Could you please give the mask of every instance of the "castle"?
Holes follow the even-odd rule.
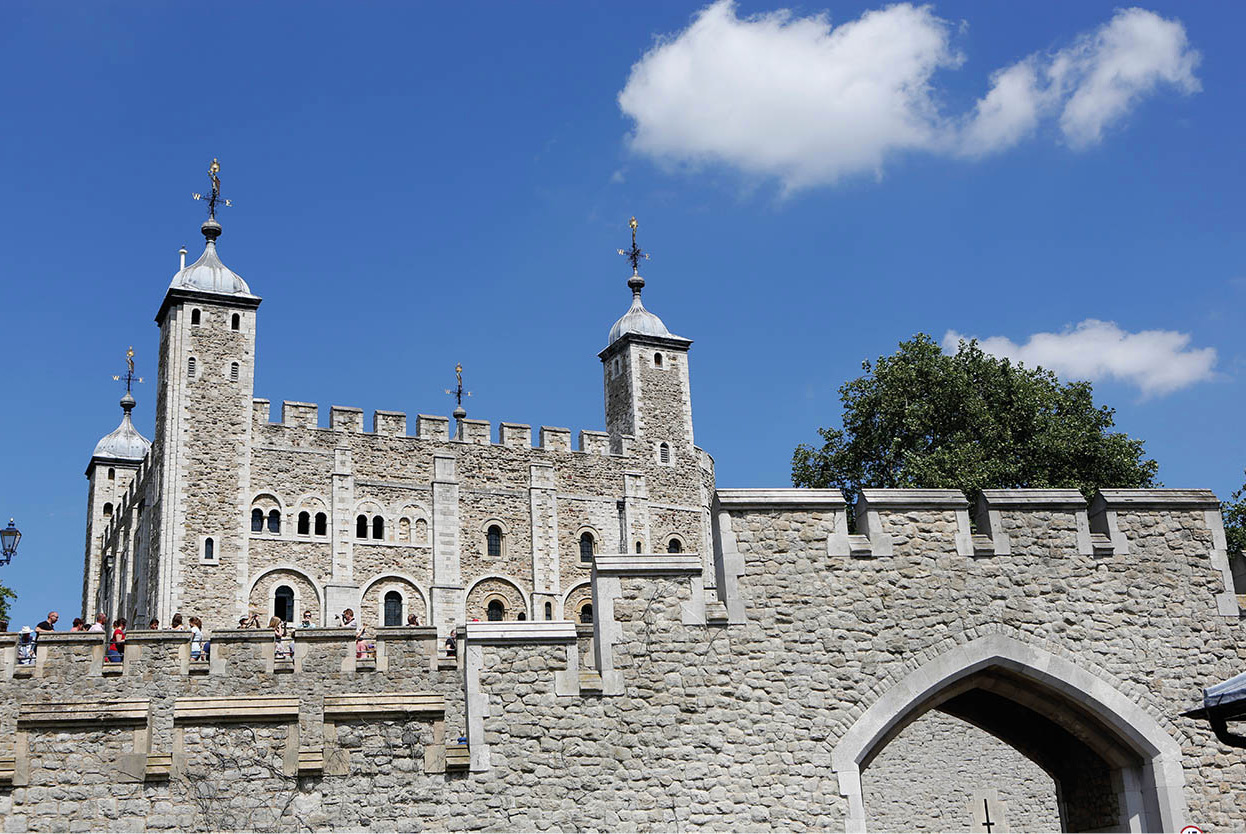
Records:
[[[131,631],[122,663],[106,663],[104,634],[42,634],[34,664],[17,663],[17,634],[0,635],[0,827],[7,831],[101,829],[758,830],[1177,831],[1187,824],[1240,830],[1246,822],[1242,756],[1197,708],[1203,688],[1241,672],[1246,654],[1217,498],[1206,490],[1103,490],[1088,503],[1074,490],[986,490],[975,506],[956,490],[865,490],[850,513],[838,490],[717,488],[711,458],[693,444],[687,340],[673,335],[640,301],[643,282],[633,269],[631,304],[602,351],[607,431],[582,433],[573,452],[567,430],[543,427],[534,448],[528,426],[470,420],[420,416],[410,437],[405,415],[378,411],[368,433],[358,409],[333,407],[323,429],[313,405],[286,401],[275,424],[267,401],[252,399],[258,296],[217,257],[218,223],[208,220],[204,255],[177,273],[156,318],[161,330],[156,436],[150,446],[131,425],[129,396],[120,427],[101,441],[91,461],[84,606],[133,619],[197,613],[211,626],[211,660],[195,660],[185,631]],[[243,612],[312,613],[320,625],[347,605],[362,610],[376,653],[359,656],[353,628],[298,629],[287,656],[268,632],[224,627]],[[460,637],[456,656],[441,648],[451,630]]]

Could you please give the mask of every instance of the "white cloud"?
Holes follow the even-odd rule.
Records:
[[[718,0],[701,11],[683,32],[659,40],[634,66],[617,102],[634,124],[629,143],[635,151],[675,163],[723,162],[750,174],[778,178],[788,190],[835,182],[847,174],[880,173],[887,157],[909,150],[956,156],[976,156],[1008,148],[1035,132],[1045,120],[1057,120],[1067,142],[1078,149],[1095,143],[1142,98],[1164,83],[1188,94],[1200,88],[1193,73],[1199,55],[1189,47],[1183,24],[1137,8],[1118,11],[1111,20],[1053,55],[1032,55],[991,75],[991,88],[970,113],[955,117],[942,113],[937,103],[942,94],[932,82],[937,70],[957,68],[963,60],[952,44],[953,27],[926,6],[898,3],[833,27],[826,14],[800,18],[785,10],[741,19],[730,0]]]
[[[1154,330],[1129,333],[1112,322],[1088,319],[1059,333],[1035,333],[1022,345],[1000,335],[979,340],[979,344],[986,353],[1024,363],[1028,367],[1040,366],[1068,379],[1104,380],[1113,379],[1135,385],[1147,396],[1167,394],[1213,378],[1217,355],[1215,348],[1190,348],[1191,335],[1176,331]],[[949,330],[941,342],[945,351],[954,352],[960,340],[969,338]]]

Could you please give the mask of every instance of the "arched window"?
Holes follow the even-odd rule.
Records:
[[[280,513],[278,510],[274,509],[268,513],[267,522],[267,528],[270,533],[280,533],[281,526]]]
[[[372,519],[372,538],[378,540],[383,539],[384,535],[384,521],[383,517],[378,515]]]
[[[665,464],[669,464],[671,461],[670,446],[664,442],[660,444],[659,451],[659,455],[660,463]]]
[[[654,364],[656,368],[661,368],[663,365],[663,359],[662,354],[658,353],[654,353]]]
[[[188,362],[187,369],[188,377],[192,379],[195,377],[196,369],[196,361],[195,357],[189,357]]]
[[[517,619],[520,621],[525,621],[526,619],[526,612],[521,612],[517,615]]]
[[[582,624],[592,624],[593,620],[593,607],[591,603],[586,603],[579,609],[579,622]]]
[[[489,602],[487,606],[487,621],[502,621],[505,617],[505,605],[499,600],[494,599]]]
[[[113,504],[110,502],[106,502],[103,507],[103,515],[106,517],[111,517],[113,510]]]
[[[201,311],[198,309],[192,309],[191,314],[191,326],[199,326],[201,322]]]
[[[402,625],[402,596],[397,590],[391,590],[384,595],[384,611],[383,620],[384,626],[398,626]]]
[[[672,537],[668,542],[667,547],[667,554],[677,554],[682,553],[682,542],[677,538]]]
[[[639,555],[642,551],[642,542],[638,540],[635,543],[635,553]]]
[[[252,509],[251,520],[251,532],[262,532],[264,524],[264,514],[262,510],[258,508]]]
[[[322,536],[327,535],[327,516],[324,512],[316,513],[314,531],[316,536]]]
[[[586,530],[580,535],[579,545],[580,561],[583,563],[590,563],[593,561],[594,549],[594,542],[592,534]]]
[[[427,542],[428,528],[427,520],[421,518],[416,520],[415,525],[414,537],[414,542],[421,545]]]
[[[297,533],[300,535],[308,535],[310,532],[310,514],[305,511],[299,513],[297,524]]]
[[[238,331],[240,328],[240,315],[236,313],[231,316],[231,330]]]
[[[357,515],[356,524],[356,538],[367,538],[368,534],[368,520],[366,515]]]
[[[239,379],[239,363],[233,361],[230,366],[230,380],[233,382],[237,382]]]
[[[496,525],[491,525],[487,531],[487,556],[495,558],[501,557],[502,553],[502,531],[500,527]]]
[[[214,549],[214,542],[213,538],[209,537],[204,539],[203,558],[206,560],[212,560],[215,558]]]
[[[115,480],[115,468],[108,468],[107,476],[108,480]]]
[[[406,518],[399,519],[399,541],[404,542],[410,542],[411,526],[410,519]]]
[[[276,588],[274,595],[274,615],[284,622],[289,622],[293,621],[295,617],[294,592],[290,586],[286,585],[281,585]]]
[[[546,602],[544,605],[545,620],[552,620],[552,603]]]

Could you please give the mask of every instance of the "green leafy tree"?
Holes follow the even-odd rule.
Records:
[[[1054,374],[1041,368],[1031,368],[986,354],[975,341],[960,343],[957,353],[948,356],[930,336],[920,333],[890,356],[862,364],[866,374],[841,386],[842,428],[821,428],[822,448],[802,444],[794,451],[792,477],[796,487],[840,488],[850,500],[861,488],[951,488],[963,490],[973,502],[985,488],[1078,488],[1089,498],[1097,487],[1134,488],[1156,486],[1157,463],[1145,457],[1142,441],[1112,430],[1114,410],[1094,404],[1091,384],[1087,382],[1061,383]]]
[[[17,594],[4,585],[0,584],[0,621],[8,622],[10,615],[10,601],[17,598]]]
[[[1246,482],[1243,487],[1234,492],[1230,501],[1224,503],[1222,508],[1228,549],[1230,554],[1246,551]]]

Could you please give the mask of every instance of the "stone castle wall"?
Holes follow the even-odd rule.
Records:
[[[871,533],[848,533],[842,499],[814,490],[719,490],[714,506],[714,587],[707,592],[701,556],[598,556],[591,571],[593,657],[570,622],[468,623],[454,665],[440,658],[434,629],[378,630],[376,664],[356,660],[352,633],[326,628],[296,635],[293,661],[280,661],[265,633],[217,631],[208,670],[191,664],[184,634],[135,635],[120,674],[103,664],[97,636],[59,635],[44,642],[36,667],[16,667],[10,634],[0,650],[0,739],[13,739],[12,753],[0,749],[0,812],[5,830],[50,830],[70,824],[94,828],[273,827],[680,829],[859,829],[892,813],[877,798],[903,794],[911,781],[888,757],[918,739],[950,795],[962,746],[940,746],[937,706],[969,710],[972,696],[1007,696],[1035,716],[1052,715],[1105,734],[1105,756],[1128,747],[1144,777],[1136,789],[1082,796],[1065,786],[1071,824],[1121,812],[1167,827],[1241,828],[1246,800],[1237,752],[1220,745],[1204,722],[1185,716],[1205,686],[1239,672],[1244,658],[1237,609],[1224,613],[1227,565],[1212,496],[1171,491],[1105,494],[1087,513],[1040,494],[987,496],[978,528],[962,523],[963,498],[882,492],[857,511]],[[944,816],[955,809],[910,803],[911,828],[969,828]],[[1020,722],[1009,726],[1013,748],[1041,744]],[[1010,824],[1019,827],[1031,812],[1021,803],[1009,806]],[[1051,798],[1034,788],[1034,807],[1050,816]],[[55,765],[80,754],[83,771]]]

